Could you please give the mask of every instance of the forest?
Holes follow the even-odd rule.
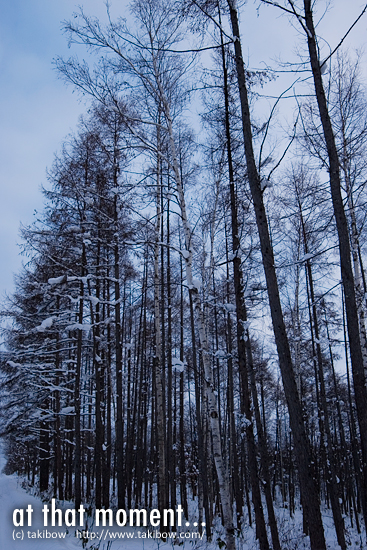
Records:
[[[205,535],[200,547],[255,550],[301,550],[362,549],[366,543],[367,501],[367,301],[366,264],[367,96],[361,69],[363,55],[343,49],[343,41],[367,11],[367,5],[325,57],[321,57],[317,24],[325,9],[308,0],[258,0],[258,7],[283,16],[298,33],[299,63],[260,69],[247,67],[244,53],[250,46],[240,32],[240,20],[246,19],[246,3],[233,0],[134,0],[114,19],[106,2],[107,24],[80,9],[62,28],[76,55],[54,60],[60,78],[84,99],[86,107],[77,129],[57,152],[43,188],[44,206],[31,225],[21,227],[24,267],[15,279],[15,291],[1,305],[5,346],[0,353],[0,430],[7,458],[5,474],[16,474],[45,501],[68,502],[91,509],[183,509],[183,517]],[[264,104],[263,86],[276,85],[278,70],[289,73],[291,85]],[[289,106],[288,124],[280,122],[280,111],[285,100]]]

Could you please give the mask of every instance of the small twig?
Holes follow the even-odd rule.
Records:
[[[367,10],[367,4],[366,4],[360,15],[357,18],[350,27],[346,33],[342,38],[338,44],[325,60],[323,62],[320,66],[321,69],[323,65],[324,65],[339,48],[342,44],[351,31]]]

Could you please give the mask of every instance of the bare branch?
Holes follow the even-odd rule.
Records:
[[[225,32],[220,24],[195,0],[191,0],[202,12],[205,15],[210,19],[221,32],[229,41],[229,43],[234,43],[232,42],[236,39],[235,38],[230,36]],[[222,47],[221,45],[218,47]]]
[[[323,62],[320,66],[321,69],[323,66],[332,56],[339,48],[343,43],[346,38],[357,23],[362,17],[366,11],[367,9],[367,3],[364,8],[360,14],[347,31],[338,44],[325,60]]]

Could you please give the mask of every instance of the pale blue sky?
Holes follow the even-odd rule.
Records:
[[[0,296],[12,290],[13,274],[19,271],[22,260],[19,256],[19,223],[29,224],[32,220],[34,209],[42,208],[42,197],[39,190],[41,184],[46,183],[45,170],[52,165],[53,156],[68,133],[75,130],[79,115],[85,111],[84,105],[78,101],[77,95],[59,79],[52,67],[52,59],[58,55],[68,56],[70,52],[61,30],[61,21],[69,18],[81,3],[87,13],[103,17],[105,10],[103,0],[0,0],[0,256],[1,260],[0,279]],[[263,6],[257,17],[256,2],[249,0],[242,20],[242,35],[245,53],[251,65],[259,67],[262,60],[268,63],[279,53],[286,60],[289,53],[294,52],[301,39],[288,24],[286,17],[281,17],[275,8]],[[322,31],[333,48],[362,8],[364,3],[357,0],[334,0],[334,6],[321,25]],[[366,14],[346,43],[351,48],[364,46],[367,36],[367,16]],[[123,15],[128,2],[124,0],[112,0],[112,13]],[[82,48],[74,47],[71,52],[83,56]]]
[[[21,263],[18,246],[20,222],[27,224],[32,221],[34,208],[41,208],[42,198],[39,189],[45,178],[46,166],[50,167],[55,153],[66,135],[75,129],[79,116],[84,110],[84,105],[79,102],[76,95],[59,80],[52,66],[52,59],[58,55],[70,55],[66,40],[61,31],[61,21],[70,18],[78,3],[74,0],[0,0],[0,187],[0,255],[1,259],[0,282],[0,295],[12,289],[13,273],[19,270]],[[86,0],[85,4],[88,11],[102,14],[104,7],[102,0]]]

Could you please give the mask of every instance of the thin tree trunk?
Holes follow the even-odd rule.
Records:
[[[310,308],[312,312],[312,316],[310,319],[310,326],[314,348],[316,343],[316,354],[318,371],[315,382],[317,386],[319,381],[320,404],[321,414],[319,418],[321,424],[320,431],[321,441],[326,457],[325,465],[327,486],[329,490],[334,521],[338,542],[342,550],[346,550],[345,529],[339,499],[334,461],[332,440],[329,419],[329,412],[327,406],[323,364],[320,342],[319,326],[315,298],[311,263],[308,258],[306,262],[307,280],[309,286]],[[306,229],[300,200],[298,199],[298,203],[305,256],[309,253]],[[326,434],[326,442],[323,441]]]
[[[60,390],[55,390],[55,410],[56,414],[55,431],[55,473],[56,471],[54,493],[56,498],[57,494],[60,500],[64,500],[63,475],[63,465],[61,443],[61,428],[60,413],[61,401]],[[60,334],[57,330],[56,337],[56,356],[55,361],[56,387],[58,387],[60,383],[60,378],[64,375],[60,367]],[[56,307],[57,311],[60,312],[60,296],[57,296]]]
[[[259,484],[259,478],[257,470],[255,441],[253,432],[250,393],[248,385],[248,378],[247,365],[250,371],[250,377],[258,437],[265,480],[265,490],[269,521],[274,550],[280,550],[280,544],[276,520],[272,501],[269,468],[269,463],[264,434],[260,416],[257,394],[249,333],[245,328],[247,321],[247,313],[243,290],[243,279],[240,256],[240,247],[238,222],[232,157],[229,112],[229,100],[228,79],[223,39],[221,34],[225,109],[225,121],[227,144],[227,153],[230,191],[232,242],[235,299],[236,303],[237,327],[237,339],[239,370],[242,381],[244,411],[247,421],[246,431],[248,440],[249,461],[252,490],[252,497],[254,505],[257,530],[261,548],[269,548],[268,543],[265,522],[261,500],[261,494]],[[245,359],[247,354],[247,364]]]
[[[360,510],[361,503],[363,504],[363,493],[362,470],[360,459],[360,444],[357,435],[355,420],[355,415],[353,405],[350,375],[348,352],[347,330],[346,326],[344,292],[342,292],[343,323],[344,342],[346,369],[348,393],[349,417],[350,438],[356,483],[357,493],[358,513]]]
[[[118,508],[125,508],[125,489],[123,459],[123,406],[122,373],[122,341],[121,320],[120,297],[120,264],[118,234],[118,220],[117,195],[115,195],[114,204],[114,226],[115,230],[114,249],[114,287],[115,339],[116,385],[116,416],[115,425],[116,441],[115,445],[116,459],[117,492],[118,494]],[[117,185],[117,167],[115,177]]]
[[[183,506],[185,516],[188,520],[187,484],[186,475],[185,444],[184,421],[184,373],[180,371],[179,380],[179,431],[180,449],[179,460],[180,482],[180,488],[181,502]],[[183,281],[183,272],[182,259],[180,256],[180,278],[181,282],[180,289],[180,360],[183,364],[184,358],[184,314]],[[192,332],[192,342],[193,364],[194,372],[196,372],[196,353],[195,336]],[[197,411],[198,435],[198,439],[201,440],[201,424],[199,421],[200,411]],[[195,392],[197,389],[195,383]],[[199,472],[200,470],[200,462],[199,464]],[[203,470],[201,475],[204,475]]]
[[[341,191],[338,154],[323,85],[312,12],[311,0],[304,0],[304,9],[307,32],[307,38],[310,61],[313,75],[315,90],[329,161],[330,187],[335,219],[338,233],[341,274],[344,289],[346,314],[355,397],[360,433],[362,453],[363,488],[363,509],[365,522],[367,526],[367,505],[366,501],[367,485],[367,393],[360,336],[359,316],[356,301],[355,287],[351,261],[351,254],[348,228]]]
[[[297,463],[302,495],[302,502],[309,527],[311,547],[312,550],[326,550],[326,546],[320,508],[319,496],[315,480],[309,443],[304,426],[302,408],[300,401],[292,365],[291,355],[282,312],[275,268],[273,251],[270,239],[268,224],[263,199],[259,176],[256,165],[253,149],[251,125],[245,73],[242,53],[237,12],[234,0],[227,0],[229,8],[233,35],[237,73],[242,115],[242,122],[247,170],[255,212],[265,275],[275,339],[277,348],[284,389],[287,401]]]
[[[338,543],[343,550],[346,550],[346,547],[344,522],[341,511],[337,486],[337,477],[335,471],[332,440],[329,419],[329,413],[327,407],[325,384],[324,380],[323,363],[321,351],[319,330],[313,285],[313,279],[310,261],[307,260],[308,281],[310,289],[310,295],[312,307],[312,317],[316,346],[319,386],[320,384],[320,399],[322,415],[324,427],[324,432],[326,436],[326,456],[327,458],[325,466],[326,472],[326,480],[330,495],[334,522]],[[307,244],[304,251],[307,255]]]
[[[178,201],[181,213],[186,248],[184,256],[187,282],[192,298],[194,310],[197,322],[205,376],[204,385],[208,402],[214,460],[216,469],[220,492],[224,526],[226,533],[227,550],[235,550],[235,544],[234,531],[228,474],[223,459],[217,401],[214,391],[214,383],[208,342],[205,328],[204,317],[200,299],[199,290],[193,278],[192,269],[193,250],[192,245],[192,233],[188,219],[185,199],[173,132],[172,120],[169,105],[159,79],[159,72],[155,66],[155,71],[164,113],[168,127],[168,135],[178,197]]]
[[[50,428],[48,422],[42,419],[40,423],[39,448],[39,474],[40,492],[48,491],[49,478],[50,456],[50,441],[49,434]],[[43,416],[47,417],[48,401],[45,401],[42,406],[42,408],[45,411],[41,413],[41,420]]]
[[[204,424],[202,411],[205,407],[204,399],[202,397],[202,374],[197,363],[197,357],[195,331],[193,306],[191,294],[189,295],[190,307],[191,335],[194,378],[195,380],[195,396],[196,412],[198,456],[199,462],[199,483],[202,487],[203,497],[203,504],[205,511],[207,538],[210,542],[212,534],[211,531],[212,515],[211,513],[212,509],[208,486],[208,470],[206,467],[206,449],[204,433]]]
[[[160,237],[162,212],[161,209],[161,160],[158,155],[157,161],[156,216],[156,221],[155,236],[156,240],[154,250],[154,301],[155,341],[155,351],[154,355],[156,390],[157,437],[158,449],[158,507],[160,511],[168,507],[166,486],[167,484],[166,475],[166,442],[165,433],[166,429],[163,384],[163,367],[160,304],[160,289],[161,285],[159,269]],[[161,143],[159,123],[157,126],[157,150],[160,151]],[[160,123],[160,112],[158,122]]]
[[[170,506],[173,510],[176,506],[176,477],[175,473],[176,463],[176,454],[174,446],[175,444],[173,422],[173,413],[172,400],[175,399],[175,388],[173,383],[172,360],[172,311],[171,288],[171,268],[170,245],[170,202],[169,198],[170,188],[170,184],[168,179],[167,219],[166,223],[167,243],[167,319],[168,323],[167,330],[167,374],[168,378],[167,391],[167,455],[170,489]],[[180,360],[183,361],[183,354],[180,347]]]
[[[74,492],[75,507],[78,511],[82,500],[81,487],[81,400],[80,391],[81,377],[82,353],[83,331],[78,327],[77,334],[77,352],[75,369],[74,400],[75,413],[74,420],[75,451],[74,458]],[[86,255],[85,245],[83,241],[82,250],[82,260],[79,303],[78,320],[79,327],[83,324],[84,295],[84,287],[83,278],[85,275]]]
[[[344,123],[343,119],[343,148],[344,152],[343,156],[342,167],[346,188],[348,211],[350,222],[351,244],[352,258],[354,270],[356,301],[359,317],[360,333],[360,337],[363,360],[363,365],[365,376],[367,372],[367,340],[365,320],[365,307],[366,303],[365,296],[365,291],[363,283],[363,276],[361,266],[361,255],[358,229],[350,179],[350,173],[348,167],[348,156],[346,150],[346,141]]]

